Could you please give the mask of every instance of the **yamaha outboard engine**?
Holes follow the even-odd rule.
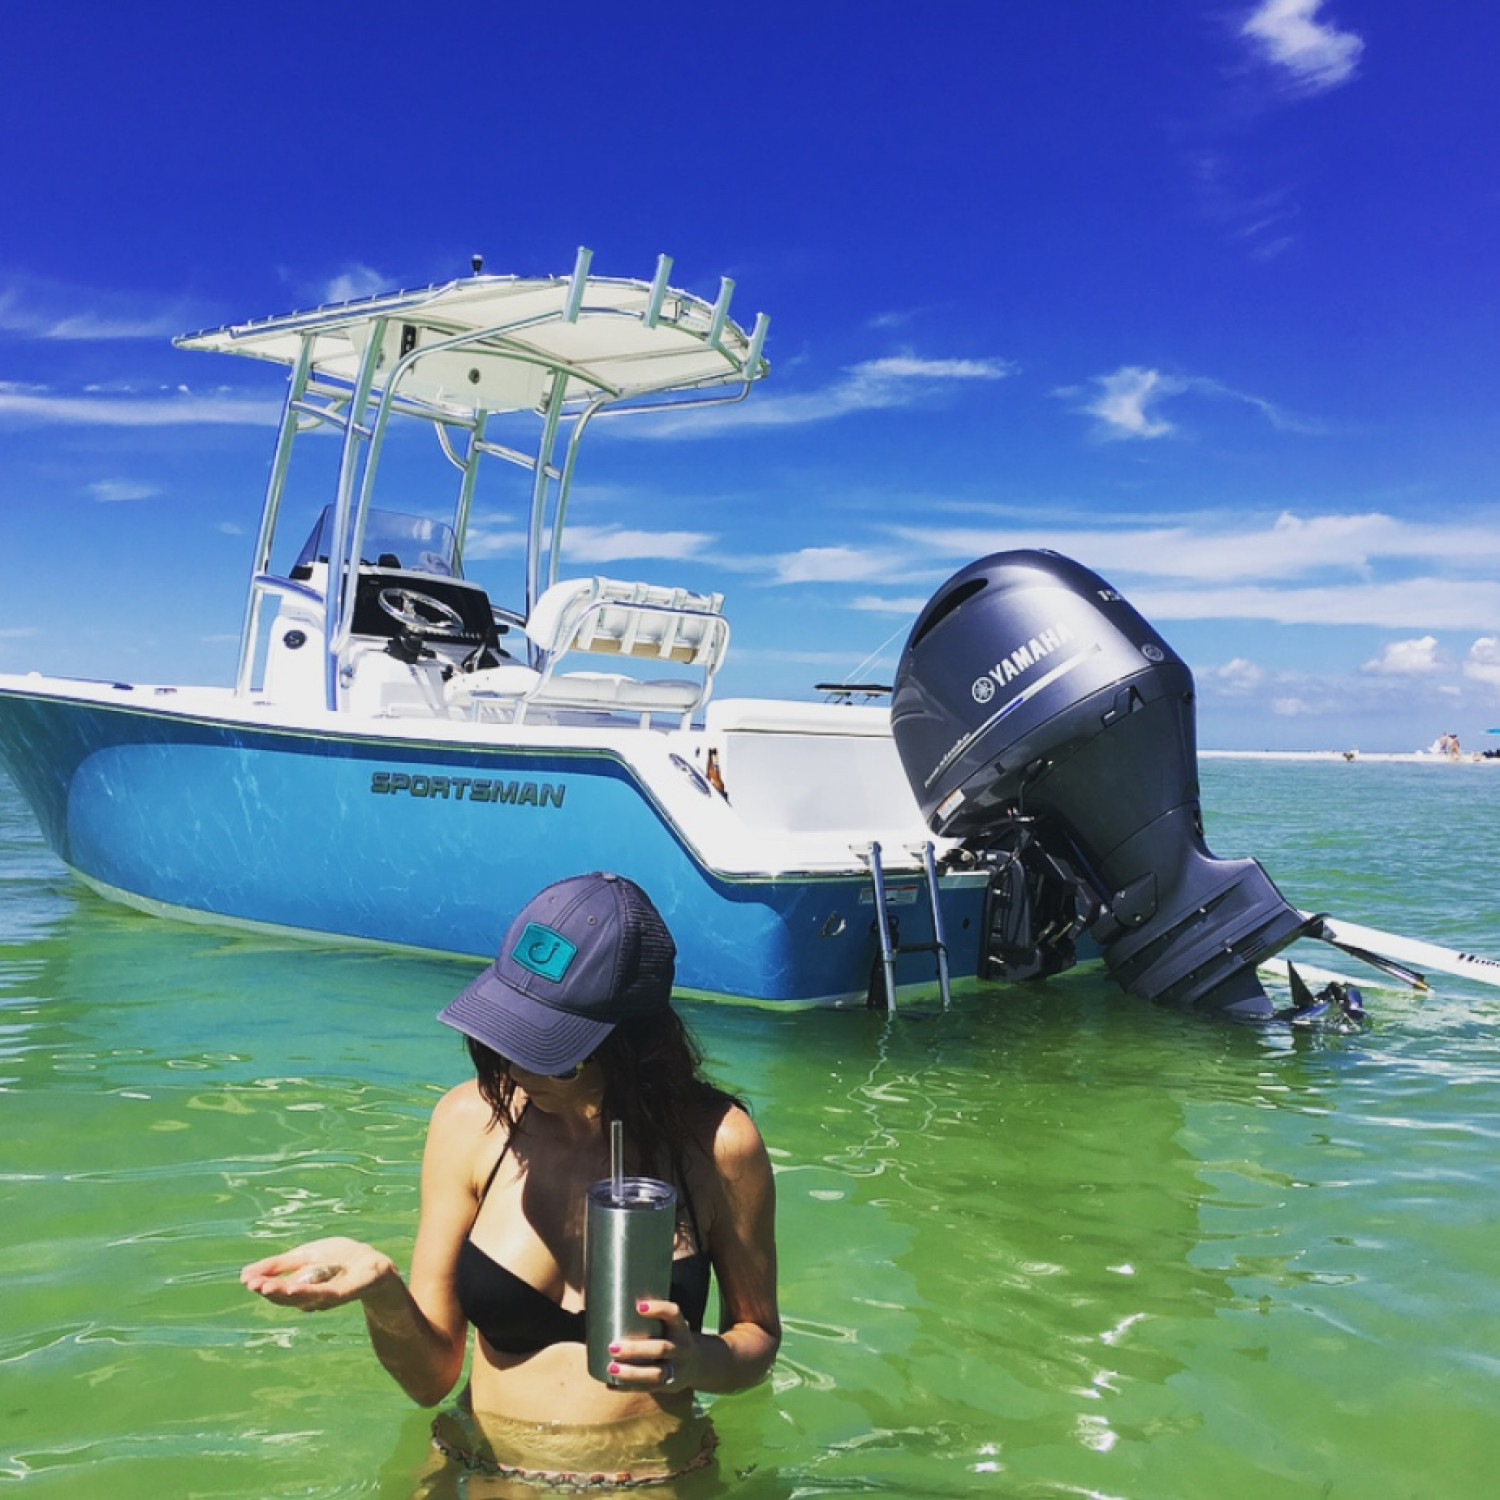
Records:
[[[989,556],[963,569],[938,590],[914,625],[897,672],[892,709],[893,733],[910,783],[933,832],[956,839],[995,872],[989,942],[992,977],[1023,978],[1067,967],[1074,937],[1085,929],[1102,946],[1106,967],[1127,990],[1154,999],[1260,1017],[1273,1013],[1255,966],[1318,924],[1291,908],[1255,859],[1215,859],[1203,841],[1197,774],[1193,679],[1185,663],[1113,588],[1081,565],[1049,551],[1016,551]]]

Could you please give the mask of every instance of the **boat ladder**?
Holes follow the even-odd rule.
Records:
[[[880,843],[872,841],[863,852],[868,861],[873,891],[875,915],[873,924],[879,941],[880,954],[878,962],[883,976],[884,1008],[893,1012],[896,1007],[896,957],[904,953],[929,952],[934,954],[943,1008],[948,1009],[951,1001],[947,945],[944,936],[934,850],[931,841],[922,844],[921,853],[932,926],[933,941],[926,943],[901,944],[899,932],[899,919],[890,911]],[[879,1003],[875,978],[872,972],[868,1004],[874,1009]]]

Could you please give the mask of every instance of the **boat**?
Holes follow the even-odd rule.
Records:
[[[1347,925],[1292,907],[1254,860],[1216,860],[1203,843],[1190,669],[1106,580],[1052,551],[1019,551],[977,560],[943,584],[916,618],[892,683],[823,683],[816,701],[722,696],[714,691],[731,645],[726,597],[676,579],[603,577],[566,568],[567,510],[583,441],[598,421],[660,419],[747,398],[767,373],[765,317],[735,322],[728,278],[713,302],[673,286],[666,256],[648,281],[600,277],[582,249],[570,274],[545,278],[473,273],[447,283],[207,330],[177,339],[180,349],[271,361],[287,382],[247,583],[237,663],[231,687],[0,674],[0,760],[32,807],[49,847],[98,894],[161,916],[488,960],[514,912],[545,883],[595,869],[627,875],[650,892],[677,938],[680,993],[778,1006],[881,1006],[984,982],[1041,979],[1094,956],[1135,995],[1256,1020],[1278,1015],[1260,977],[1285,947],[1315,937],[1413,984],[1420,966],[1500,986],[1500,963]],[[477,497],[507,477],[525,493],[526,547],[514,598],[498,599],[465,570]],[[1308,1015],[1363,1013],[1302,988]]]
[[[746,397],[767,372],[764,316],[747,329],[730,317],[731,280],[712,302],[673,286],[666,256],[648,281],[597,276],[585,249],[567,276],[470,275],[442,284],[184,335],[179,349],[268,361],[286,370],[286,391],[248,577],[238,660],[232,687],[0,675],[0,759],[32,807],[49,846],[84,883],[108,899],[174,918],[489,959],[513,911],[549,880],[600,868],[631,876],[653,895],[676,937],[681,992],[778,1005],[885,1004],[977,976],[990,879],[927,828],[893,746],[889,711],[860,684],[813,701],[715,696],[733,620],[725,598],[669,577],[615,578],[566,569],[566,512],[583,440],[597,421],[648,420]],[[527,494],[527,551],[517,598],[496,600],[465,571],[465,548],[479,487],[508,477]],[[418,475],[413,434],[430,462]]]

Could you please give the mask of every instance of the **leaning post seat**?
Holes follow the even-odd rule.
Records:
[[[477,714],[484,699],[503,709],[511,699],[517,723],[533,704],[641,714],[644,723],[652,712],[670,713],[686,721],[707,700],[729,641],[729,624],[722,614],[723,594],[700,594],[681,588],[598,578],[563,580],[547,589],[535,604],[523,628],[535,648],[535,673],[504,667],[461,674],[449,686],[450,701]],[[560,672],[557,665],[571,652],[621,656],[696,669],[691,676],[646,680],[623,674],[584,671]]]

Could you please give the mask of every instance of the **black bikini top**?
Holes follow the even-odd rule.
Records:
[[[528,1354],[557,1343],[586,1343],[585,1309],[566,1310],[540,1290],[513,1273],[466,1239],[461,1247],[457,1272],[457,1297],[465,1316],[491,1347],[504,1354]],[[701,1329],[709,1292],[710,1262],[706,1249],[675,1260],[669,1295],[695,1330]]]
[[[566,1310],[545,1293],[501,1265],[466,1237],[460,1249],[456,1278],[456,1296],[466,1318],[495,1350],[508,1354],[528,1354],[557,1343],[586,1343],[585,1309]],[[669,1295],[695,1330],[701,1330],[708,1297],[711,1269],[708,1250],[700,1248],[674,1261]],[[480,1196],[480,1208],[510,1147],[507,1141]],[[687,1204],[696,1243],[699,1237],[690,1199]]]

